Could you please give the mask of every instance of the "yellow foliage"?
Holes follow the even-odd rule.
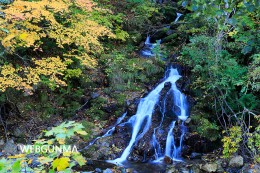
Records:
[[[54,169],[57,168],[57,171],[62,171],[66,169],[69,165],[69,163],[70,159],[66,157],[60,157],[62,158],[58,158],[54,160],[52,164]]]
[[[11,63],[0,67],[0,91],[4,92],[8,88],[14,88],[18,90],[23,90],[30,94],[32,94],[33,87],[41,82],[41,76],[47,77],[50,82],[50,87],[66,86],[66,84],[63,78],[63,72],[67,70],[67,65],[72,63],[76,60],[80,62],[82,66],[92,68],[96,66],[98,62],[91,56],[95,53],[99,53],[103,50],[99,40],[100,37],[105,36],[115,38],[115,35],[107,28],[98,24],[94,21],[89,20],[89,16],[95,5],[91,0],[46,0],[32,1],[16,0],[11,4],[7,5],[2,11],[5,15],[5,18],[0,18],[0,28],[4,28],[6,30],[0,30],[0,40],[7,53],[8,52],[11,56],[16,52],[17,48],[26,50],[29,49],[35,51],[38,57],[37,59],[32,59],[32,62],[26,67],[15,68]],[[47,39],[54,41],[57,47],[62,49],[60,57],[42,56],[47,58],[39,59],[39,51],[43,54],[48,50],[44,50],[44,43],[43,39]],[[69,7],[76,7],[85,13],[73,13]],[[69,50],[66,49],[69,45]]]
[[[19,155],[9,156],[7,157],[10,159],[14,159],[21,158],[25,157],[25,154],[17,154]]]
[[[67,65],[58,57],[49,57],[51,58],[46,58],[39,60],[33,59],[34,64],[34,68],[30,67],[26,68],[19,68],[15,69],[11,64],[7,65],[5,65],[1,68],[0,83],[0,91],[4,92],[7,88],[14,88],[18,90],[23,90],[27,92],[27,94],[32,94],[33,86],[37,85],[41,80],[40,76],[41,77],[42,75],[46,77],[48,77],[50,82],[55,84],[57,88],[59,86],[64,86],[66,85],[65,81],[59,79],[59,76],[63,76],[64,74],[63,73],[66,69]]]

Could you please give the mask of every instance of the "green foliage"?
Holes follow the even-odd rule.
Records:
[[[59,143],[60,144],[64,144],[66,138],[69,138],[75,135],[75,133],[83,135],[87,135],[87,133],[83,130],[84,128],[85,127],[81,124],[76,123],[72,121],[68,122],[69,123],[64,122],[58,126],[57,127],[53,127],[51,130],[47,131],[46,132],[44,136],[48,137],[53,136],[55,136],[55,138]]]
[[[250,64],[249,69],[249,78],[248,76],[249,80],[248,81],[251,86],[253,91],[260,91],[260,54],[256,54],[252,56],[253,60],[254,61]]]
[[[103,111],[103,107],[104,109],[106,102],[107,104],[107,99],[102,97],[98,97],[98,98],[91,100],[90,104],[93,105],[85,111],[85,114],[93,120],[103,120],[107,118],[106,116],[107,114]]]
[[[109,79],[110,87],[115,90],[121,91],[130,90],[139,90],[143,83],[146,83],[151,82],[157,80],[155,75],[163,71],[163,68],[159,66],[161,62],[156,60],[151,59],[145,60],[147,59],[135,58],[127,58],[125,54],[123,54],[120,52],[113,52],[112,54],[106,55],[103,56],[103,61],[107,66],[106,70],[105,71]]]
[[[220,138],[219,131],[219,126],[215,123],[217,122],[210,122],[208,119],[209,116],[204,116],[206,115],[197,114],[199,115],[191,115],[192,120],[195,125],[193,127],[192,125],[193,131],[196,131],[199,135],[208,139],[212,141],[215,141],[219,139]]]
[[[184,19],[187,23],[178,28],[179,32],[190,34],[189,43],[182,48],[182,61],[192,67],[192,86],[196,100],[199,101],[198,106],[201,111],[206,111],[216,115],[214,118],[219,120],[219,124],[226,133],[226,135],[222,140],[224,149],[223,151],[224,157],[229,157],[237,152],[243,151],[247,151],[248,156],[252,158],[258,156],[259,153],[250,151],[249,144],[240,146],[240,142],[244,144],[253,139],[251,132],[257,134],[257,127],[251,128],[251,125],[256,124],[256,119],[252,118],[252,122],[247,120],[259,110],[259,55],[259,21],[257,21],[259,8],[259,1],[220,1],[216,0],[210,1],[202,0],[200,1],[194,0],[182,2],[186,9],[192,12],[187,14]],[[210,120],[206,115],[201,118]],[[248,134],[248,129],[252,130]],[[209,124],[206,120],[204,123]],[[238,154],[245,154],[245,152]]]
[[[81,154],[77,152],[73,152],[73,150],[69,150],[71,151],[61,153],[57,152],[52,152],[48,153],[49,151],[37,153],[38,154],[37,158],[37,162],[40,164],[36,167],[29,167],[32,161],[30,158],[31,153],[15,155],[16,156],[11,156],[7,159],[3,158],[0,160],[0,171],[6,172],[11,171],[14,173],[20,172],[21,168],[26,168],[27,171],[40,172],[55,172],[55,170],[60,171],[68,172],[73,172],[72,167],[76,165],[77,163],[81,166],[85,164],[86,162],[85,158]],[[76,134],[83,135],[88,134],[84,131],[84,127],[82,124],[72,121],[68,121],[70,122],[65,122],[56,127],[53,127],[50,131],[46,131],[40,139],[35,140],[34,146],[38,146],[56,144],[54,145],[60,144],[60,146],[64,145],[66,140],[76,135]]]
[[[93,128],[94,129],[96,125],[93,123],[92,122],[83,120],[82,122],[81,122],[84,127],[84,129],[87,133],[88,134],[81,137],[85,140],[83,141],[87,141],[91,139],[91,136],[93,132]]]

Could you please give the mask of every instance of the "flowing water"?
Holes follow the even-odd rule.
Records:
[[[161,109],[162,114],[163,114],[160,125],[153,130],[154,132],[152,137],[152,141],[155,152],[156,161],[160,161],[166,156],[170,157],[173,160],[179,161],[180,159],[183,137],[186,131],[186,128],[183,122],[181,128],[181,134],[180,141],[179,145],[176,145],[174,134],[175,121],[172,122],[169,128],[167,137],[165,150],[164,153],[157,138],[157,131],[161,129],[164,121],[164,115],[166,111],[166,101],[168,96],[172,96],[174,104],[171,108],[175,114],[180,120],[184,121],[188,118],[187,109],[188,105],[187,104],[186,96],[179,91],[176,86],[176,81],[181,77],[176,69],[170,68],[165,75],[163,81],[156,87],[144,98],[142,98],[137,108],[136,114],[131,117],[128,121],[132,126],[131,138],[127,146],[120,157],[116,159],[108,162],[117,164],[121,164],[126,161],[131,152],[133,147],[147,132],[151,127],[152,122],[152,118],[154,111],[155,107],[157,106],[161,95],[160,94],[164,87],[166,83],[171,83],[171,88],[167,93],[163,101],[164,102]],[[150,40],[148,38],[147,42]]]
[[[177,16],[174,22],[175,24],[183,14],[179,13],[177,13]]]

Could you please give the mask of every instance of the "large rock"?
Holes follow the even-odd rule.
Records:
[[[190,159],[201,159],[202,155],[201,153],[192,152],[190,156]]]
[[[239,167],[242,167],[244,163],[243,158],[243,157],[239,155],[234,157],[229,161],[229,166],[232,167],[237,167],[235,168]]]
[[[225,171],[222,166],[223,162],[224,163],[222,159],[219,159],[217,160],[216,161],[217,166],[218,164],[217,168],[217,172],[221,173],[225,172]]]
[[[204,165],[203,165],[201,169],[207,172],[216,172],[218,167],[219,166],[215,163],[208,163]]]
[[[5,155],[14,155],[18,153],[17,145],[15,144],[13,140],[8,140],[5,145],[2,151]]]

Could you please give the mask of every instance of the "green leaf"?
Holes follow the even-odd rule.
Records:
[[[84,157],[80,154],[76,154],[78,155],[74,155],[73,158],[77,163],[81,166],[85,165],[86,161]]]
[[[49,170],[49,173],[55,173],[54,169],[50,169],[52,170]]]
[[[12,167],[12,173],[19,173],[21,169],[20,160],[19,160],[15,162]]]
[[[8,30],[4,28],[0,28],[0,30],[5,31],[3,32],[9,33],[9,31]]]

